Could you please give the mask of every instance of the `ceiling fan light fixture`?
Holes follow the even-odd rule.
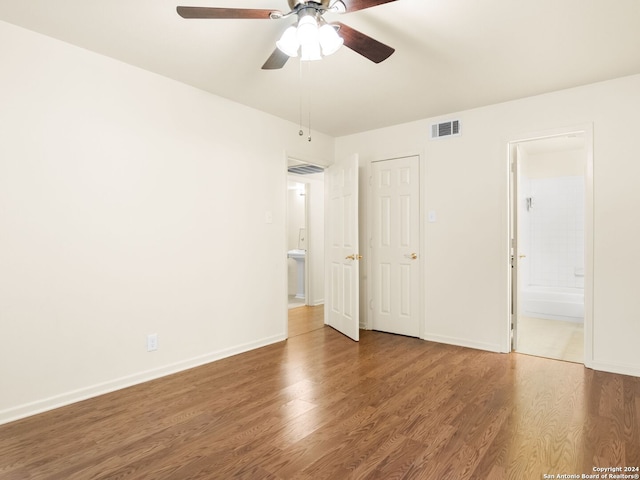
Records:
[[[298,23],[297,32],[297,38],[300,45],[309,45],[313,43],[318,43],[318,24],[315,18],[310,15],[308,15],[301,18]]]
[[[311,43],[301,45],[301,61],[312,61],[321,60],[322,57],[320,44],[317,42],[309,42]]]
[[[300,55],[302,61],[309,61],[320,60],[323,56],[327,56],[333,54],[343,45],[344,41],[338,34],[335,27],[325,22],[318,14],[315,10],[309,8],[302,10],[299,14],[299,19],[296,25],[288,27],[276,43],[278,49],[290,57],[295,57]]]
[[[318,32],[319,42],[321,46],[323,55],[326,56],[330,55],[336,52],[343,45],[344,41],[338,34],[335,29],[335,28],[328,24],[323,24],[320,28]]]
[[[297,31],[296,26],[289,26],[285,31],[281,37],[276,43],[277,48],[290,57],[296,57],[298,54],[298,50],[300,46],[298,39]]]

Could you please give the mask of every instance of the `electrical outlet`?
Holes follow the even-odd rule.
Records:
[[[155,351],[158,349],[158,335],[159,334],[156,333],[152,334],[148,334],[147,337],[147,350],[148,352]]]

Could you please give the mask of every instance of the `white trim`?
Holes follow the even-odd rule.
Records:
[[[640,368],[635,366],[620,364],[612,364],[604,362],[600,362],[592,361],[589,366],[584,365],[595,370],[612,373],[632,376],[636,377],[640,377]]]
[[[213,352],[153,369],[122,377],[83,388],[53,396],[0,411],[0,425],[85,400],[143,383],[197,367],[225,358],[286,340],[288,336],[284,333],[222,350]]]
[[[362,328],[366,330],[372,330],[372,317],[371,313],[372,297],[372,276],[371,259],[373,254],[372,241],[372,230],[373,220],[371,211],[371,207],[373,202],[372,185],[373,178],[372,167],[373,161],[370,160],[365,163],[366,187],[366,209],[365,232],[366,238],[364,239],[367,253],[365,267],[366,281],[362,283],[366,289],[364,311],[361,311],[362,321]]]

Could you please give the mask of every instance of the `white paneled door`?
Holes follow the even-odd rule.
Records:
[[[359,261],[361,257],[358,253],[358,156],[354,155],[336,162],[325,171],[326,205],[326,254],[325,286],[325,323],[329,325],[355,341],[359,341]]]
[[[376,330],[416,337],[420,336],[420,265],[419,158],[414,156],[376,162],[372,163],[372,180],[371,184],[372,202],[371,274],[372,278],[371,306],[372,310],[372,328]]]

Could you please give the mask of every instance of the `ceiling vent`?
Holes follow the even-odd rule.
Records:
[[[459,136],[460,134],[460,124],[459,120],[454,120],[431,125],[431,139],[442,138],[440,137]]]
[[[324,170],[323,168],[315,165],[305,164],[300,165],[293,165],[288,167],[288,172],[293,174],[304,175],[319,173],[323,172]]]

